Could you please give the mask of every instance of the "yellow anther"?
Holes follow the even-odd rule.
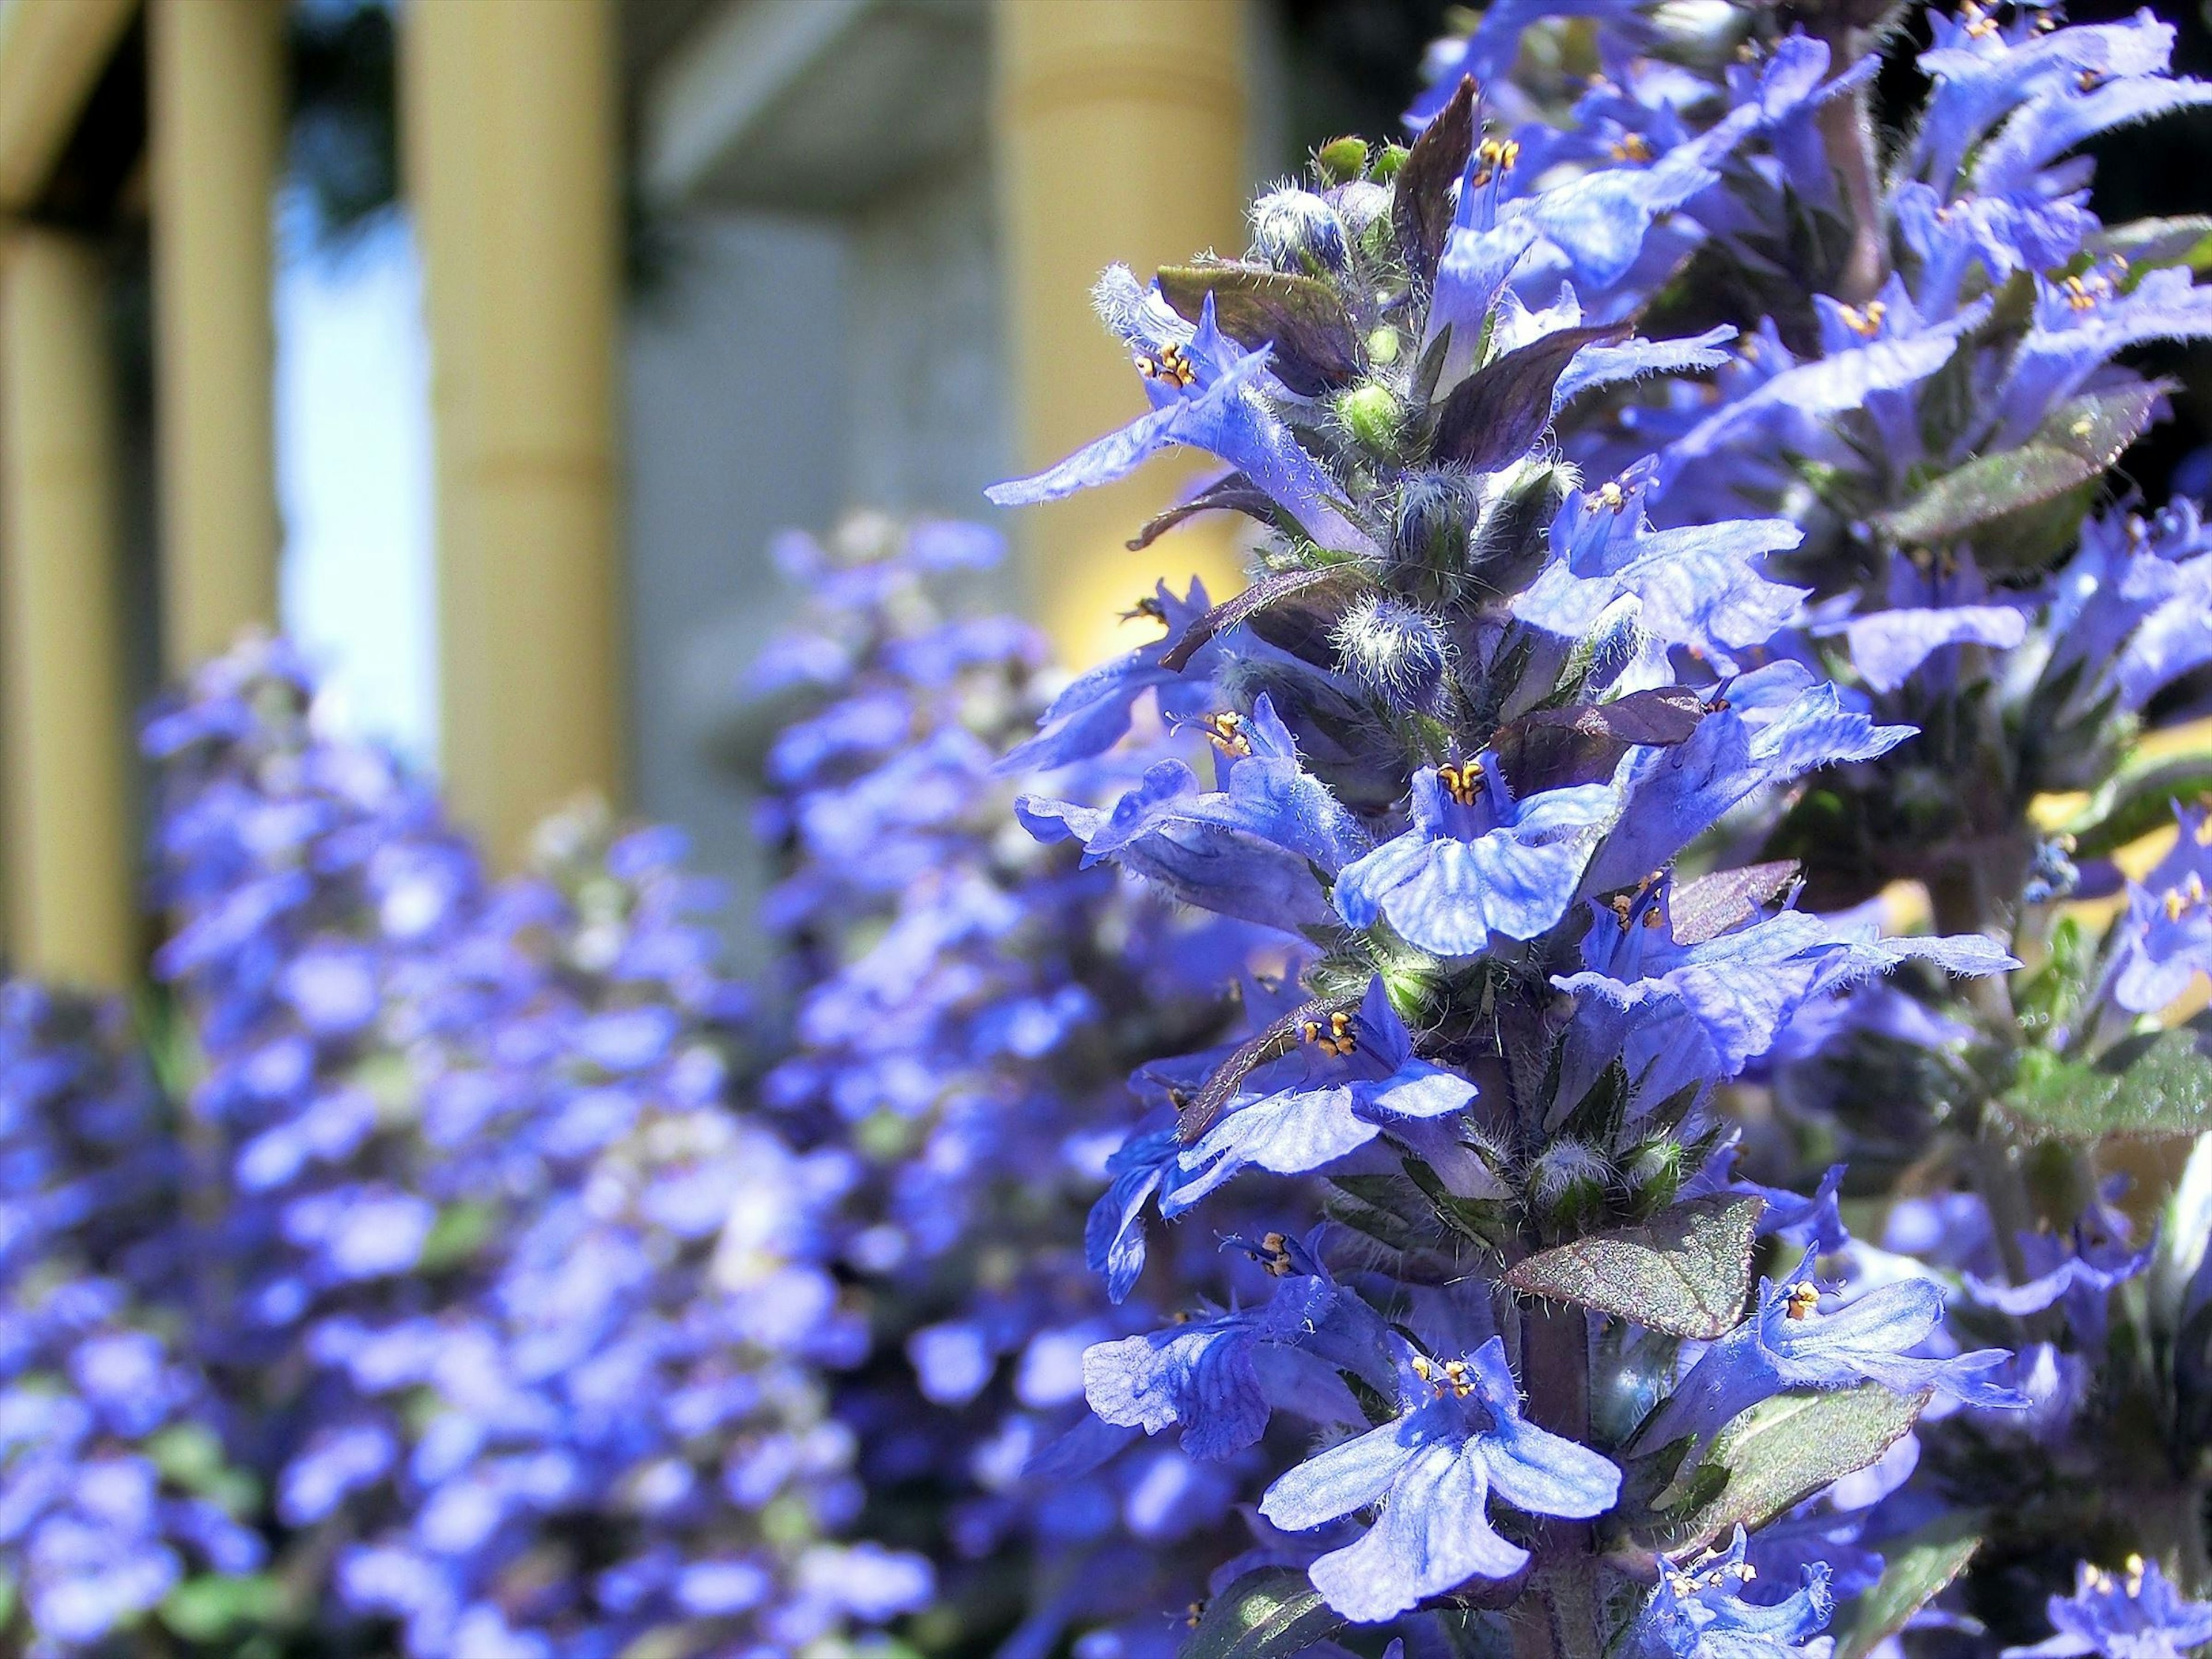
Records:
[[[1616,161],[1638,165],[1649,163],[1654,157],[1654,150],[1641,133],[1629,132],[1610,145],[1610,155]]]
[[[1476,186],[1486,185],[1497,176],[1511,170],[1517,161],[1521,149],[1517,141],[1486,138],[1476,147],[1475,156],[1478,167],[1470,181]]]
[[[1164,380],[1180,388],[1188,388],[1194,383],[1196,371],[1180,345],[1170,343],[1163,348],[1157,356],[1139,355],[1135,360],[1137,369],[1147,378]]]
[[[1482,773],[1474,763],[1455,764],[1447,763],[1436,769],[1438,781],[1451,799],[1462,805],[1473,805],[1484,787]]]
[[[1261,1237],[1260,1262],[1264,1270],[1273,1277],[1288,1277],[1296,1272],[1296,1267],[1288,1249],[1288,1240],[1282,1233],[1271,1231]]]
[[[2184,882],[2166,890],[2163,896],[2164,908],[2169,921],[2178,921],[2189,911],[2207,906],[2207,890],[2202,877],[2198,872],[2191,872]]]
[[[1886,304],[1881,301],[1870,301],[1863,309],[1849,307],[1840,307],[1840,315],[1846,326],[1863,337],[1872,338],[1879,333],[1886,315]]]
[[[1209,738],[1222,752],[1233,757],[1248,757],[1254,752],[1244,718],[1233,711],[1207,714],[1199,723]]]
[[[2109,77],[2102,72],[2093,69],[2084,69],[2077,76],[2075,83],[2078,91],[2086,94],[2095,90],[2106,82]]]
[[[2142,1590],[2146,1571],[2146,1562],[2140,1553],[2131,1553],[2125,1559],[2124,1564],[2125,1573],[2125,1587],[2130,1595],[2139,1595]]]
[[[2109,281],[2093,272],[2089,276],[2069,276],[2061,282],[2060,288],[2068,307],[2077,313],[2084,313],[2094,309],[2100,300],[2109,295],[2111,289]]]
[[[1351,1016],[1339,1010],[1330,1014],[1326,1026],[1311,1020],[1304,1022],[1301,1030],[1302,1040],[1316,1045],[1325,1054],[1336,1058],[1348,1057],[1357,1052],[1356,1033],[1352,1029]]]
[[[2212,846],[2212,812],[2209,812],[2197,823],[2193,832],[2193,839],[2198,846]]]
[[[1817,1311],[1820,1293],[1817,1286],[1808,1281],[1800,1281],[1790,1288],[1786,1300],[1786,1316],[1792,1321],[1801,1321],[1809,1317]]]
[[[1425,1356],[1416,1355],[1411,1359],[1410,1367],[1416,1376],[1425,1382],[1430,1381],[1433,1375],[1433,1369],[1429,1360]]]
[[[1997,21],[1972,0],[1967,0],[1960,12],[1969,38],[1984,39],[1996,33],[1999,27]]]
[[[1187,1627],[1195,1630],[1202,1621],[1206,1610],[1206,1603],[1202,1601],[1194,1601],[1188,1604],[1185,1613],[1183,1621]]]
[[[1609,479],[1599,488],[1595,494],[1600,503],[1616,514],[1624,510],[1626,504],[1626,496],[1619,483]]]

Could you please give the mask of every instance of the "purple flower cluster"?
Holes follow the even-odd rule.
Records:
[[[975,527],[854,516],[821,542],[793,535],[778,547],[787,572],[814,597],[807,621],[755,669],[755,690],[798,704],[769,749],[760,830],[786,863],[762,916],[781,942],[792,1041],[761,1084],[765,1109],[798,1138],[846,1149],[855,1178],[842,1210],[836,1259],[868,1296],[878,1357],[836,1389],[871,1495],[863,1525],[935,1555],[940,1594],[929,1620],[945,1644],[1010,1638],[1015,1652],[1045,1653],[1073,1626],[1097,1650],[1166,1652],[1171,1634],[1158,1611],[1201,1593],[1203,1577],[1165,1547],[1231,1528],[1238,1482],[1184,1449],[1164,1445],[1104,1466],[1081,1433],[1084,1349],[1146,1323],[1150,1310],[1117,1307],[1133,1267],[1108,1292],[1085,1267],[1082,1217],[1118,1168],[1105,1167],[1127,1112],[1121,1080],[1131,1065],[1220,1027],[1219,981],[1239,969],[1257,934],[1241,924],[1176,912],[1123,877],[1011,831],[1012,784],[997,760],[1048,704],[1042,643],[1026,626],[947,610],[956,584],[1000,556],[996,538]],[[1131,725],[1127,699],[1091,696],[1096,678],[1064,687],[1053,707],[1109,745]],[[1133,776],[1167,739],[1158,732],[1085,769],[1087,776]],[[1189,1252],[1208,1284],[1223,1270],[1212,1240]],[[1036,744],[1010,757],[1013,770],[1052,761]]]
[[[2076,147],[2112,127],[2212,100],[2166,71],[2173,31],[2152,17],[2073,28],[2043,10],[1930,19],[1925,114],[1887,155],[1869,122],[1877,39],[1849,16],[1675,9],[1494,6],[1416,106],[1409,148],[1340,141],[1255,204],[1247,253],[1100,280],[1100,318],[1128,347],[1152,411],[993,498],[1013,506],[1112,481],[1165,447],[1196,448],[1228,468],[1187,505],[1251,520],[1254,586],[1227,605],[1159,609],[1165,634],[1049,708],[1029,752],[1068,766],[1102,753],[1146,694],[1213,744],[1212,777],[1170,760],[1118,787],[1031,794],[1021,822],[1190,906],[1275,930],[1280,972],[1243,990],[1247,1038],[1178,1065],[1167,1112],[1132,1131],[1090,1233],[1116,1297],[1152,1289],[1145,1229],[1237,1196],[1279,1285],[1091,1349],[1084,1376],[1100,1425],[1166,1435],[1193,1455],[1269,1469],[1259,1546],[1222,1566],[1196,1638],[1289,1655],[1353,1622],[1426,1646],[1493,1640],[1535,1651],[1816,1652],[1839,1595],[1862,1651],[1905,1628],[2028,1638],[2005,1576],[2137,1538],[2204,1591],[2203,1299],[2212,1164],[2182,1183],[2154,1244],[2137,1246],[2095,1159],[2111,1137],[2195,1132],[2212,1100],[2212,1046],[2152,1020],[2212,968],[2203,813],[2185,805],[2172,850],[2130,882],[2113,856],[2212,781],[2212,762],[2132,756],[2148,713],[2212,659],[2197,509],[2083,517],[2095,481],[2160,412],[2163,389],[2116,360],[2142,343],[2212,334],[2179,228],[2101,226]],[[1885,937],[1899,883],[1925,891],[1936,933]],[[2162,1585],[2151,1623],[2173,1647],[2197,1607]],[[1865,1201],[1907,1173],[1916,1195],[1882,1222]],[[2142,1498],[2084,1499],[2112,1468]],[[2139,1448],[2116,1445],[2121,1419],[2166,1425]],[[2121,904],[2105,935],[2068,900]]]

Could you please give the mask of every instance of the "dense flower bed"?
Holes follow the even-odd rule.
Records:
[[[2154,16],[2077,27],[2039,9],[1923,19],[1924,110],[1894,139],[1869,119],[1882,36],[1850,10],[1505,1],[1437,50],[1405,145],[1340,140],[1254,204],[1246,252],[1098,283],[1150,411],[994,499],[1017,507],[1114,480],[1170,447],[1221,465],[1135,538],[1172,572],[1175,525],[1204,512],[1242,520],[1254,580],[1224,603],[1165,580],[1139,606],[1158,638],[1066,680],[1026,627],[948,602],[1000,550],[986,529],[865,517],[779,549],[812,610],[753,672],[775,721],[757,828],[781,869],[739,973],[677,836],[574,811],[544,827],[529,874],[495,881],[422,779],[326,725],[309,672],[281,644],[249,641],[153,714],[155,989],[129,1011],[19,981],[0,989],[0,1638],[24,1653],[580,1659],[889,1656],[1744,1659],[1790,1653],[2181,1655],[2212,1640],[2212,545],[2197,502],[2143,503],[2112,482],[2116,459],[2163,410],[2130,348],[2212,334],[2206,222],[2100,223],[2080,146],[2113,126],[2209,102]]]

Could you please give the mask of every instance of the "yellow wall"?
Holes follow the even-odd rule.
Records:
[[[4,715],[4,884],[10,966],[53,981],[112,989],[126,985],[137,965],[127,785],[130,767],[118,634],[116,436],[103,270],[96,253],[73,238],[25,228],[0,245],[0,715]]]
[[[229,647],[243,629],[276,625],[279,526],[275,488],[271,213],[284,133],[283,0],[150,0],[148,18],[162,600],[164,666],[174,677]]]
[[[501,863],[513,864],[535,821],[580,792],[620,796],[623,687],[617,653],[615,393],[618,259],[612,13],[607,0],[416,0],[403,15],[403,112],[407,177],[423,255],[431,348],[436,464],[443,765],[452,800]]]
[[[1140,277],[1209,248],[1229,254],[1243,250],[1248,26],[1243,0],[999,0],[996,13],[997,109],[1018,460],[1025,471],[1047,465],[1147,407],[1127,352],[1091,313],[1090,288],[1109,263],[1127,262]],[[1152,635],[1153,623],[1124,634],[1115,619],[1163,574],[1180,589],[1191,572],[1201,573],[1217,600],[1243,584],[1220,514],[1195,520],[1139,554],[1124,542],[1196,467],[1163,459],[1118,484],[1021,513],[1014,521],[1036,611],[1070,662],[1082,664]]]

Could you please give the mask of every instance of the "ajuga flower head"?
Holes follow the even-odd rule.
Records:
[[[1040,744],[1062,763],[1094,754],[1147,690],[1211,761],[1164,760],[1101,805],[1030,795],[1018,808],[1032,833],[1125,869],[1185,904],[1275,930],[1279,973],[1244,984],[1245,1040],[1182,1066],[1166,1113],[1136,1126],[1091,1229],[1115,1294],[1145,1290],[1147,1206],[1171,1223],[1232,1200],[1274,1219],[1252,1256],[1281,1280],[1273,1297],[1091,1349],[1084,1377],[1102,1424],[1176,1435],[1187,1453],[1267,1472],[1261,1550],[1224,1569],[1200,1641],[1304,1598],[1284,1653],[1348,1620],[1430,1641],[1504,1612],[1494,1637],[1547,1629],[1579,1652],[1638,1641],[1690,1649],[1762,1628],[1793,1650],[1826,1621],[1824,1590],[1773,1613],[1650,1583],[1660,1551],[1679,1561],[1779,1516],[1895,1444],[1938,1389],[1996,1413],[2025,1400],[1988,1376],[2006,1353],[1959,1355],[1934,1285],[1753,1284],[1764,1231],[1845,1243],[1832,1186],[1811,1200],[1730,1184],[1721,1090],[1763,1061],[1796,1018],[1912,959],[1970,978],[2013,965],[1986,937],[1887,940],[1864,920],[1802,909],[1791,864],[1710,869],[1715,833],[1769,812],[1783,787],[1823,767],[1869,763],[1917,740],[1911,722],[1879,720],[1791,651],[1808,594],[1772,567],[1802,541],[1790,519],[1667,514],[1660,459],[1589,477],[1567,459],[1615,390],[1644,375],[1718,368],[1729,331],[1646,338],[1617,301],[1676,216],[1743,144],[1794,142],[1814,91],[1788,55],[1753,74],[1738,106],[1642,171],[1553,169],[1460,81],[1407,149],[1330,145],[1305,179],[1261,199],[1247,257],[1103,278],[1097,296],[1153,404],[1150,414],[994,498],[1018,504],[1112,479],[1170,445],[1202,449],[1232,469],[1176,511],[1231,510],[1255,521],[1253,585],[1224,603],[1162,605],[1165,638],[1091,674],[1045,712]]]

